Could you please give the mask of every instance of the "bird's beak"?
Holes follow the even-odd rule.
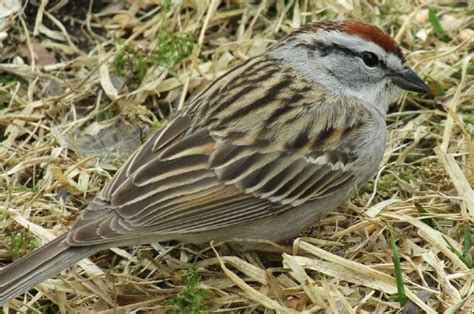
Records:
[[[417,92],[422,93],[431,94],[430,90],[421,78],[409,67],[406,67],[399,71],[392,72],[390,76],[392,82],[402,89],[404,90]]]

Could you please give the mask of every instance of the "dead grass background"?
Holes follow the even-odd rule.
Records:
[[[0,265],[5,265],[42,243],[65,231],[114,172],[129,152],[200,89],[237,63],[260,52],[293,29],[307,22],[335,18],[353,18],[377,24],[393,35],[403,48],[411,65],[427,80],[435,95],[434,100],[409,94],[392,107],[388,116],[389,136],[384,163],[376,178],[342,207],[343,211],[331,214],[285,248],[286,253],[236,253],[226,250],[188,246],[169,243],[104,251],[38,286],[38,290],[12,301],[4,308],[4,312],[101,312],[106,313],[145,312],[250,312],[393,313],[400,310],[390,238],[396,239],[407,302],[404,313],[428,312],[469,313],[474,312],[473,257],[472,239],[474,215],[474,144],[473,64],[473,3],[469,1],[310,1],[153,0],[127,1],[30,1],[4,0],[0,5]]]

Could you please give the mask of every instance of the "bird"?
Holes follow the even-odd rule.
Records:
[[[95,197],[67,232],[0,270],[0,304],[4,304],[81,260],[103,249],[173,240],[189,243],[203,243],[234,238],[269,240],[277,242],[293,238],[328,212],[333,210],[350,197],[376,173],[383,156],[386,138],[386,115],[390,104],[397,100],[404,91],[430,93],[429,88],[415,71],[408,65],[400,47],[393,38],[376,26],[355,20],[330,20],[308,23],[295,30],[260,54],[243,61],[210,83],[192,99],[127,159],[114,176]]]

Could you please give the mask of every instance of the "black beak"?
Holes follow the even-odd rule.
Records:
[[[420,77],[409,67],[405,67],[405,68],[399,71],[393,72],[390,75],[392,82],[402,89],[404,90],[417,92],[422,93],[431,94],[430,90]]]

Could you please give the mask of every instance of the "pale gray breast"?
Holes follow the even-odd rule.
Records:
[[[369,119],[365,126],[361,130],[361,134],[356,138],[354,140],[357,145],[355,149],[360,157],[356,163],[356,167],[359,179],[359,187],[372,177],[373,177],[378,170],[383,157],[386,143],[386,125],[384,117],[374,112],[371,119]]]

